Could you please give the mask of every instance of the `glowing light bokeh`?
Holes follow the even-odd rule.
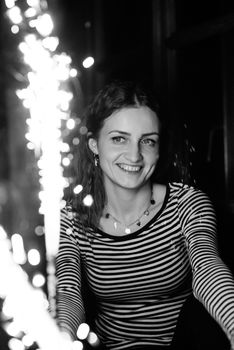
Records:
[[[36,273],[33,277],[32,279],[32,283],[34,287],[39,288],[43,287],[44,286],[46,281],[44,276],[40,273]]]
[[[12,248],[4,229],[0,226],[0,296],[5,300],[2,310],[5,314],[5,318],[13,317],[14,321],[21,326],[22,331],[31,338],[30,342],[34,340],[42,350],[83,350],[83,344],[79,341],[73,342],[61,333],[51,315],[55,316],[55,297],[56,293],[55,258],[58,249],[60,228],[60,210],[65,204],[63,198],[64,190],[69,184],[69,179],[64,178],[63,173],[64,167],[69,167],[73,157],[69,148],[63,140],[64,135],[68,136],[70,131],[78,124],[78,118],[73,120],[70,111],[70,104],[73,98],[69,85],[69,80],[77,76],[79,71],[71,67],[72,61],[70,56],[63,52],[58,54],[59,39],[53,35],[54,25],[51,15],[47,11],[47,0],[26,0],[21,11],[22,2],[14,0],[5,0],[7,16],[11,22],[11,32],[20,40],[18,48],[24,65],[26,87],[16,91],[17,96],[22,102],[22,106],[27,109],[26,114],[30,116],[26,120],[26,147],[34,152],[37,160],[40,188],[38,195],[41,201],[39,211],[44,217],[44,226],[35,227],[35,233],[39,235],[45,234],[45,239],[47,263],[47,284],[50,302],[50,315],[48,311],[48,302],[45,304],[45,296],[40,288],[45,281],[40,274],[35,274],[31,286],[28,276],[14,260],[10,250]],[[13,350],[20,350],[27,346],[25,342],[13,338],[9,346]],[[39,264],[40,257],[34,253],[28,253],[29,264],[36,265],[35,260]],[[84,205],[92,205],[92,196],[86,196]],[[79,145],[79,138],[73,138],[73,145]],[[80,133],[85,134],[88,130],[81,126]],[[94,63],[89,60],[89,65]],[[62,130],[65,125],[66,131]]]
[[[11,236],[12,249],[13,253],[13,258],[16,263],[22,265],[26,263],[27,259],[24,247],[23,237],[19,234],[16,233]]]
[[[71,130],[75,123],[70,116],[70,104],[73,98],[68,81],[78,74],[71,66],[72,61],[70,56],[63,52],[58,52],[59,39],[53,34],[54,26],[53,19],[49,13],[46,0],[27,0],[28,8],[24,5],[21,11],[22,4],[5,0],[8,4],[6,12],[12,26],[18,26],[19,30],[23,29],[19,36],[20,41],[18,47],[22,57],[22,61],[25,65],[24,73],[27,84],[23,88],[16,91],[17,96],[22,100],[22,104],[27,110],[27,117],[26,146],[29,150],[33,150],[38,163],[39,182],[41,187],[39,194],[40,202],[39,213],[44,216],[44,225],[47,265],[47,283],[52,313],[56,309],[55,305],[56,283],[54,261],[58,248],[60,228],[60,212],[62,205],[64,190],[69,184],[67,179],[63,175],[64,168],[70,167],[71,158],[67,156],[61,148],[63,141],[62,127],[67,124]]]
[[[83,186],[79,184],[78,186],[77,184],[76,188],[75,186],[73,190],[74,194],[78,194],[83,190]]]
[[[3,310],[7,315],[13,318],[13,324],[8,323],[8,332],[15,336],[21,331],[30,336],[38,345],[42,350],[72,350],[72,341],[64,337],[60,331],[55,321],[51,316],[45,306],[45,298],[44,293],[40,290],[34,289],[30,283],[27,275],[19,265],[14,262],[11,251],[11,245],[6,233],[0,225],[0,278],[1,282],[0,287],[0,295],[3,300],[4,298]],[[10,340],[13,345],[15,337]]]
[[[28,251],[28,260],[29,264],[32,264],[30,265],[35,266],[39,264],[41,260],[40,252],[37,249],[33,248]]]
[[[19,26],[18,25],[14,25],[11,27],[11,31],[13,34],[17,34],[19,31]]]
[[[83,340],[87,338],[90,331],[90,328],[88,324],[86,323],[81,323],[78,328],[77,333],[77,337],[82,340]]]
[[[15,0],[5,0],[5,3],[6,7],[10,9],[10,8],[14,7],[15,3]]]
[[[41,205],[39,212],[44,215],[45,223],[45,231],[47,254],[52,257],[56,254],[58,246],[60,218],[60,202],[63,197],[63,190],[66,184],[63,175],[63,166],[70,166],[70,161],[66,159],[62,161],[60,146],[62,141],[61,136],[61,124],[65,117],[69,121],[69,113],[64,115],[64,110],[69,111],[69,104],[72,99],[72,93],[63,89],[61,84],[69,77],[71,59],[64,52],[60,55],[54,54],[44,47],[43,41],[37,38],[36,35],[31,34],[26,36],[24,41],[19,46],[25,61],[32,70],[28,73],[28,87],[17,91],[17,95],[29,109],[30,113],[30,118],[27,122],[29,128],[26,137],[28,141],[27,147],[35,150],[36,157],[40,159],[40,170],[42,190],[40,195]]]
[[[14,6],[10,8],[9,9],[7,12],[8,17],[9,17],[12,22],[12,23],[16,25],[21,23],[23,20],[23,19],[20,8],[18,6]]]
[[[48,36],[52,33],[54,26],[51,16],[47,13],[44,14],[38,17],[38,22],[37,20],[36,28],[38,32],[39,33],[43,36]]]
[[[85,196],[83,200],[83,204],[86,206],[91,206],[93,203],[93,197],[89,194]]]
[[[86,69],[91,67],[92,65],[93,67],[94,62],[94,58],[90,56],[88,57],[87,57],[83,60],[82,64],[85,69],[86,67]]]
[[[25,348],[23,342],[19,339],[15,338],[11,338],[8,343],[8,346],[10,350],[24,350]]]
[[[98,336],[92,331],[90,331],[87,338],[88,343],[94,346],[98,346],[100,343]]]

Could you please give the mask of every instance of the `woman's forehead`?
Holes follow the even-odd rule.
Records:
[[[154,131],[159,131],[160,123],[158,118],[155,112],[150,109],[151,108],[144,106],[139,107],[134,107],[124,108],[115,112],[104,121],[103,129],[111,129],[116,128],[125,131],[129,131],[137,129],[141,130]]]

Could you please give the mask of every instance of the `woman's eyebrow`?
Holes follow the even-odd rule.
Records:
[[[113,130],[111,131],[107,134],[116,133],[123,134],[125,135],[129,135],[130,137],[131,133],[119,130]],[[148,132],[150,133],[145,133],[141,135],[144,136],[150,136],[154,135],[158,136],[159,134],[159,132]]]
[[[107,133],[109,134],[114,133],[118,133],[126,135],[132,135],[129,133],[124,131],[118,130],[111,130],[111,131]]]
[[[158,136],[159,134],[159,132],[152,132],[148,133],[142,134],[142,136],[150,136],[154,135]]]

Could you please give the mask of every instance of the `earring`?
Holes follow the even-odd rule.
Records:
[[[99,156],[96,154],[94,154],[94,165],[97,167],[99,164]]]

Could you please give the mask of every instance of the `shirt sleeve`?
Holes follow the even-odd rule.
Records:
[[[61,224],[59,248],[56,260],[56,273],[57,283],[56,292],[57,314],[56,319],[61,330],[69,334],[73,340],[77,339],[76,335],[79,324],[84,322],[85,316],[84,308],[81,293],[81,277],[80,254],[79,246],[75,238],[74,227],[74,221],[72,212],[67,209],[63,209],[61,213]]]
[[[219,324],[229,339],[233,344],[234,328],[234,281],[232,273],[219,256],[217,244],[216,225],[216,217],[214,209],[207,195],[197,189],[188,190],[181,203],[181,213],[183,221],[183,230],[193,272],[193,291],[194,295],[205,307],[210,314]]]

